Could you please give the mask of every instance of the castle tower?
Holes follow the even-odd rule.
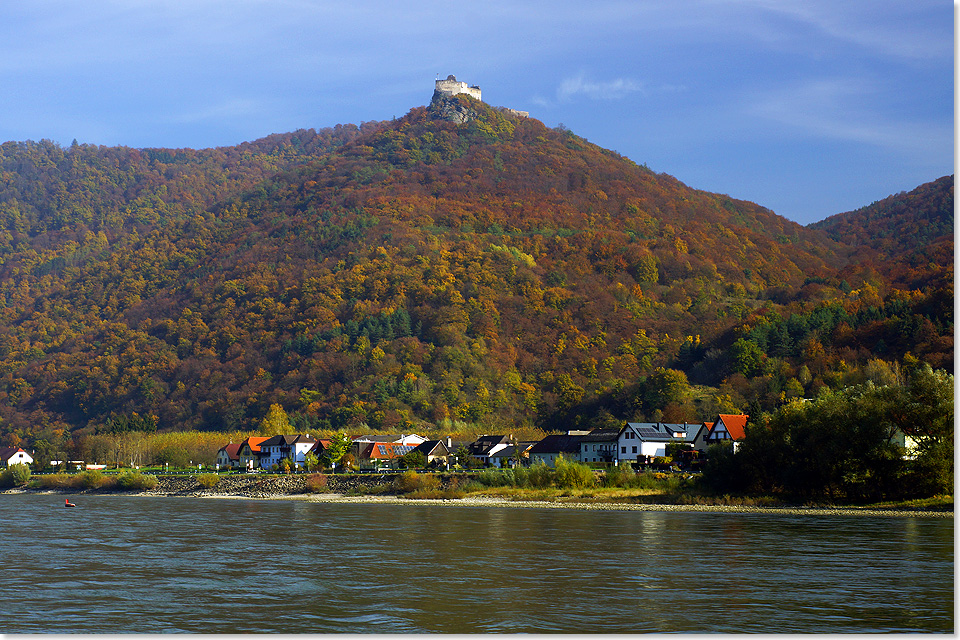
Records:
[[[481,95],[481,89],[477,86],[469,86],[464,82],[459,82],[454,75],[450,74],[445,80],[436,79],[435,92],[435,96],[453,96],[459,94],[466,94],[478,100],[482,100]]]

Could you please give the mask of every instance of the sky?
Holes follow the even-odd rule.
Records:
[[[552,128],[561,124],[579,136],[693,187],[755,202],[804,225],[954,173],[954,5],[941,0],[491,0],[481,2],[353,0],[33,0],[0,4],[0,142],[49,139],[56,142],[169,148],[230,146],[276,133],[392,119],[430,102],[435,78],[450,75],[481,88],[486,103],[523,110]]]

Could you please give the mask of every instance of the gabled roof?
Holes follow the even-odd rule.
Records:
[[[18,452],[22,452],[26,453],[26,451],[19,447],[2,447],[0,450],[0,461],[4,462],[8,460],[18,453]]]
[[[244,444],[248,445],[251,451],[255,453],[259,453],[261,444],[270,438],[268,437],[249,437],[239,444],[238,451],[242,448]]]
[[[582,436],[582,442],[612,442],[617,440],[621,429],[614,428],[610,429],[606,428],[593,429],[589,434]]]
[[[729,434],[731,439],[738,440],[745,438],[745,426],[749,418],[748,414],[720,414],[717,423],[722,422],[724,426]],[[714,428],[717,428],[715,423]]]
[[[544,454],[567,453],[575,454],[579,453],[581,440],[586,436],[578,435],[555,434],[546,436],[529,450],[530,455],[539,454]]]
[[[516,457],[518,450],[521,457],[528,457],[529,452],[538,442],[521,442],[516,445],[511,445],[497,451],[489,456],[492,459],[504,459]]]
[[[314,453],[321,453],[325,451],[330,445],[331,439],[318,439],[315,444],[311,447],[310,451]]]
[[[360,457],[372,460],[390,460],[404,455],[417,448],[412,445],[406,445],[398,443],[380,443],[374,442],[367,445],[360,453]]]
[[[447,448],[445,442],[441,440],[427,440],[413,449],[419,451],[426,456],[442,456],[447,455],[451,452]]]
[[[365,434],[352,439],[354,443],[362,443],[379,442],[384,443],[411,444],[411,446],[415,446],[425,441],[426,439],[416,434],[393,434],[381,435]]]
[[[223,451],[227,455],[228,459],[233,460],[239,460],[239,450],[241,446],[241,443],[230,443],[221,448],[218,452]]]
[[[651,442],[675,442],[683,439],[674,437],[673,430],[660,423],[627,423],[623,430],[631,430],[637,434],[639,440]]]
[[[511,444],[511,438],[507,435],[482,435],[474,442],[468,445],[468,451],[475,456],[479,456],[488,455],[491,450],[498,445],[507,444]]]
[[[317,441],[308,435],[299,434],[295,435],[283,434],[275,435],[260,443],[261,450],[263,447],[282,446],[289,446],[295,444],[313,444]]]

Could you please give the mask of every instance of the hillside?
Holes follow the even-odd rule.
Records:
[[[459,125],[422,106],[394,121],[280,135],[236,147],[208,150],[141,150],[27,143],[0,145],[0,419],[5,440],[80,436],[120,424],[147,424],[162,430],[256,428],[272,403],[281,404],[297,429],[467,430],[558,429],[641,417],[695,420],[719,411],[769,409],[790,397],[881,373],[909,352],[940,367],[952,362],[952,313],[934,291],[901,289],[857,260],[852,248],[822,230],[803,228],[756,204],[693,189],[562,130],[458,96],[473,118]],[[710,385],[692,393],[688,380]],[[869,341],[890,334],[882,346]]]
[[[808,226],[825,231],[834,239],[854,248],[867,246],[887,257],[902,256],[924,246],[938,243],[952,238],[954,231],[954,177],[950,175],[920,186],[908,193],[903,192],[893,195],[851,212],[837,214]]]

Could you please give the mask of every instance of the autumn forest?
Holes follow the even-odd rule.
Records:
[[[0,444],[74,441],[120,426],[161,431],[254,431],[274,404],[282,406],[297,432],[544,433],[622,424],[623,420],[703,421],[719,413],[769,414],[791,400],[864,382],[893,383],[921,362],[953,373],[953,176],[949,176],[804,228],[757,204],[698,190],[585,140],[574,133],[458,95],[471,120],[457,124],[422,106],[395,120],[281,134],[236,146],[212,149],[140,149],[7,141],[0,153]]]

